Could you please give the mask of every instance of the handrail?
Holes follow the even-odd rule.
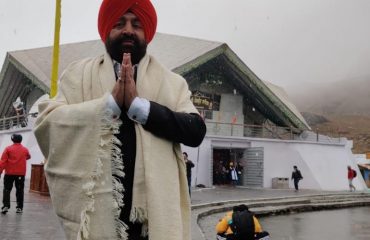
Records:
[[[17,128],[22,128],[27,127],[28,123],[28,118],[29,116],[36,117],[37,115],[37,113],[30,113],[26,114],[18,115],[10,117],[5,117],[0,119],[0,131],[12,129]]]
[[[306,131],[298,133],[298,129],[294,128],[276,126],[272,125],[258,125],[248,124],[228,123],[224,122],[210,121],[206,119],[205,121],[207,125],[207,135],[232,136],[246,137],[263,138],[273,139],[288,140],[292,140],[309,142],[330,143],[341,143],[342,139],[340,136],[336,138],[319,134],[318,132]],[[28,126],[28,117],[37,117],[37,113],[27,113],[29,114],[17,115],[18,116],[0,118],[0,131],[12,129],[17,128],[23,128]]]
[[[291,140],[303,141],[308,142],[331,143],[341,143],[341,137],[335,138],[328,136],[321,135],[316,132],[310,131],[299,131],[295,128],[275,126],[273,125],[255,125],[251,124],[229,123],[224,122],[210,121],[206,119],[205,121],[207,125],[207,134],[210,135],[235,136],[245,137],[266,138],[270,139]]]

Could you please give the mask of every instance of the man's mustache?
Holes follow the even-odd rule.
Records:
[[[132,41],[136,44],[140,43],[139,42],[138,38],[134,36],[126,35],[122,35],[116,39],[117,42]]]

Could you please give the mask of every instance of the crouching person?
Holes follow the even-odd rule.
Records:
[[[219,240],[265,240],[270,239],[268,233],[262,230],[262,228],[258,220],[245,204],[241,204],[243,205],[234,206],[232,211],[226,213],[224,217],[220,220],[216,226],[217,238]]]

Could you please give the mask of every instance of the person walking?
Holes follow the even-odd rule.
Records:
[[[192,161],[188,159],[188,154],[185,152],[183,152],[183,155],[186,166],[187,177],[189,192],[189,196],[191,196],[191,188],[192,172],[192,168],[195,166],[193,162]]]
[[[354,175],[356,175],[355,170],[352,169],[351,166],[347,166],[347,175],[349,186],[350,192],[355,191],[356,189],[354,185],[353,184],[353,180],[356,176]]]
[[[191,92],[185,79],[159,63],[156,58],[147,53],[147,47],[155,35],[157,23],[156,11],[150,0],[103,0],[98,13],[98,31],[107,51],[103,55],[85,59],[70,64],[59,79],[58,91],[55,97],[39,104],[39,115],[35,125],[35,134],[41,150],[46,159],[45,171],[53,206],[61,221],[67,239],[81,239],[178,240],[189,240],[191,236],[190,223],[190,199],[187,187],[186,168],[182,158],[181,143],[194,148],[200,145],[206,133],[206,125],[191,100]]]
[[[4,152],[2,154],[0,162],[0,178],[5,169],[4,183],[3,196],[3,205],[1,209],[1,214],[6,214],[10,208],[10,196],[14,183],[16,190],[16,213],[23,213],[24,193],[24,186],[26,171],[26,161],[31,158],[30,154],[28,149],[21,144],[22,140],[22,135],[18,134],[13,134],[11,137],[13,144],[5,148]]]
[[[303,179],[303,177],[300,171],[297,166],[293,166],[293,170],[291,178],[294,182],[295,191],[298,191],[299,190],[299,186],[298,185],[299,181]]]

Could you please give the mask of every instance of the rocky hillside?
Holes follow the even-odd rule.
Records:
[[[351,115],[341,116],[335,115],[321,116],[317,114],[312,114],[305,112],[303,115],[308,123],[314,131],[318,131],[323,134],[335,137],[341,136],[353,140],[353,153],[363,153],[370,152],[370,117],[368,116]]]
[[[344,136],[354,141],[353,153],[361,153],[370,152],[370,76],[366,76],[361,78],[346,79],[345,81],[329,84],[322,84],[314,89],[298,89],[294,93],[290,92],[289,95],[313,130],[318,129],[322,133],[336,137],[339,135]]]

